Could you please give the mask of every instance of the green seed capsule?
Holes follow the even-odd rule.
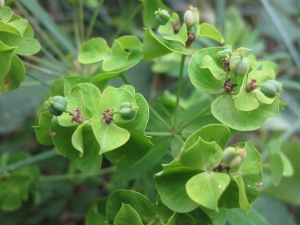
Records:
[[[60,103],[64,105],[66,107],[68,103],[67,99],[65,97],[61,96],[56,96],[52,97],[52,98],[55,104],[56,103]]]
[[[279,92],[281,88],[281,87],[280,83],[275,80],[268,80],[266,83],[270,84],[275,87],[277,93],[278,92]]]
[[[247,74],[250,68],[250,62],[248,58],[244,57],[242,58],[241,56],[237,55],[230,59],[229,66],[229,67],[231,71],[235,71],[236,74],[241,76]]]
[[[270,83],[266,82],[264,83],[260,86],[260,90],[265,96],[269,98],[273,98],[275,97],[277,93],[276,88]]]
[[[120,117],[125,120],[129,120],[134,118],[136,116],[137,112],[136,110],[133,110],[129,108],[124,108],[120,110],[119,113]]]
[[[54,106],[50,104],[50,106],[49,104],[47,108],[49,112],[53,115],[58,116],[62,115],[63,111],[57,110],[57,109],[53,107]]]
[[[167,11],[163,9],[159,9],[158,11],[155,11],[155,16],[156,14],[155,18],[157,22],[161,25],[166,25],[169,21],[171,16],[170,15]]]

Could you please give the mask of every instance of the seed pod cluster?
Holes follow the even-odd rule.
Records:
[[[230,70],[235,72],[236,74],[241,76],[247,74],[250,68],[250,62],[248,58],[240,56],[241,55],[235,55],[230,59],[229,66]]]

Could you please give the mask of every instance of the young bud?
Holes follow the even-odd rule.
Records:
[[[198,23],[199,23],[199,13],[197,9],[198,8],[195,8],[191,6],[190,5],[190,10],[187,10],[184,15],[184,23],[188,26],[186,27],[190,27]]]
[[[244,75],[249,72],[250,66],[250,62],[248,58],[244,57],[242,58],[241,56],[237,55],[231,58],[229,63],[229,67],[231,71],[236,71],[234,72],[238,75]]]
[[[257,81],[254,79],[253,78],[249,84],[248,84],[246,88],[246,92],[250,93],[257,88]]]
[[[238,168],[244,159],[245,159],[246,155],[246,148],[234,147],[229,147],[225,149],[222,156],[222,161],[231,168]]]
[[[155,11],[155,16],[156,14],[155,18],[157,22],[161,25],[166,25],[169,21],[171,16],[170,15],[167,11],[163,9],[159,9],[158,11]]]

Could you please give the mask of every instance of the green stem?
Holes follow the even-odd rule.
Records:
[[[26,62],[23,61],[23,63],[26,67],[39,71],[48,75],[59,77],[63,76],[65,74],[58,73],[44,68],[34,65],[30,63]]]
[[[145,132],[145,135],[152,136],[171,136],[173,135],[169,132]]]
[[[90,22],[89,25],[87,33],[86,40],[89,40],[91,35],[92,31],[93,28],[97,17],[103,4],[105,0],[100,0],[96,9],[95,10]]]
[[[183,124],[179,126],[178,130],[177,128],[177,133],[179,133],[186,127],[196,120],[198,118],[206,113],[210,110],[210,105],[206,107],[201,110],[197,113],[185,120]]]
[[[180,70],[179,75],[177,88],[176,101],[176,103],[174,115],[174,121],[173,125],[176,130],[177,122],[177,117],[179,105],[179,102],[181,94],[182,86],[182,82],[184,66],[186,55],[182,55],[180,66]]]
[[[80,33],[79,28],[78,19],[74,19],[73,21],[73,25],[74,35],[76,46],[79,52],[81,51],[81,46]],[[79,17],[78,13],[78,9],[77,9],[76,5],[73,6],[74,18],[78,18]]]
[[[153,107],[149,106],[150,112],[156,116],[156,117],[161,123],[165,125],[165,126],[168,130],[172,130],[171,126],[158,114],[160,113],[157,113],[155,109]]]
[[[17,1],[15,1],[15,3],[17,7],[26,18],[29,22],[41,36],[49,46],[59,58],[63,61],[67,63],[70,63],[62,52],[56,45],[52,40],[47,34],[47,33],[43,31],[43,30],[39,25],[33,18],[34,17],[30,16],[26,9]]]
[[[35,56],[24,56],[30,60],[43,65],[48,67],[54,70],[57,70],[61,72],[64,72],[64,68],[61,67],[56,65],[56,64],[50,62],[46,60],[45,60],[42,58]]]
[[[26,71],[26,75],[30,77],[35,80],[39,81],[39,82],[47,87],[51,88],[51,85],[47,83],[43,80],[37,77],[30,73],[31,72]]]
[[[28,165],[49,159],[53,157],[58,156],[57,152],[54,149],[49,151],[41,153],[35,156],[33,156],[27,159],[11,164],[0,169],[0,174],[1,174],[13,171],[14,170]]]
[[[84,0],[80,0],[79,7],[79,29],[80,33],[81,43],[82,45],[85,41],[84,30],[84,14],[83,10],[84,6]]]
[[[112,42],[118,37],[131,21],[143,6],[141,3],[138,7],[135,7],[137,8],[133,11],[132,12],[128,18],[121,27],[120,25],[119,28],[112,38],[112,40],[111,38]]]
[[[122,72],[120,75],[120,76],[124,82],[125,84],[130,85],[132,84],[128,81],[128,80]]]
[[[40,177],[40,181],[56,181],[60,180],[77,179],[84,179],[86,178],[98,176],[107,174],[112,173],[116,170],[117,166],[113,166],[111,167],[100,169],[100,171],[98,173],[94,174],[78,173],[66,174],[57,175],[47,176],[42,176]]]

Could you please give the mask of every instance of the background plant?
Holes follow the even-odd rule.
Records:
[[[183,118],[182,121],[175,121],[179,128],[184,126],[190,121],[186,120],[195,112],[200,112],[200,114],[205,113],[205,107],[213,100],[205,94],[199,93],[191,93],[185,90],[190,90],[192,86],[189,82],[188,78],[184,78],[185,71],[182,72],[183,77],[183,92],[186,96],[178,102],[175,100],[176,84],[172,84],[172,79],[160,74],[153,76],[153,83],[150,96],[144,86],[152,76],[150,72],[145,72],[142,79],[139,71],[143,68],[150,68],[149,63],[143,62],[138,64],[124,74],[125,70],[136,64],[133,61],[139,62],[141,55],[141,46],[139,42],[132,39],[130,42],[134,47],[127,46],[131,54],[129,56],[125,50],[120,57],[127,60],[136,53],[132,60],[133,64],[126,65],[125,69],[119,68],[118,71],[114,71],[115,65],[111,64],[115,55],[111,55],[105,56],[106,61],[102,63],[102,68],[106,68],[107,71],[102,71],[96,66],[81,65],[75,60],[77,52],[75,45],[77,45],[78,52],[84,52],[84,43],[89,40],[90,34],[90,26],[85,27],[81,19],[84,17],[87,25],[90,20],[89,16],[83,13],[83,4],[86,10],[92,10],[87,7],[97,7],[97,2],[90,1],[84,4],[80,1],[74,1],[71,6],[68,2],[59,3],[59,2],[50,4],[56,4],[58,11],[67,9],[75,14],[74,27],[76,27],[74,34],[76,41],[67,38],[63,32],[57,32],[60,30],[55,23],[51,22],[49,15],[37,4],[31,1],[21,1],[14,4],[26,17],[31,25],[36,29],[36,38],[40,39],[42,46],[42,52],[39,58],[30,56],[23,60],[24,64],[27,68],[28,75],[40,81],[36,82],[26,81],[25,85],[35,85],[41,83],[45,85],[51,84],[55,81],[54,85],[52,85],[52,95],[64,95],[71,91],[71,86],[75,84],[89,81],[92,76],[95,83],[102,91],[109,78],[111,83],[111,78],[121,76],[126,83],[132,83],[134,87],[146,97],[154,98],[166,88],[163,86],[157,89],[157,85],[170,85],[168,89],[171,90],[158,98],[158,103],[154,103],[150,108],[150,118],[147,129],[147,134],[153,136],[151,140],[154,144],[151,157],[155,157],[156,165],[146,165],[149,160],[139,161],[137,162],[144,167],[133,164],[137,167],[132,166],[120,165],[117,167],[110,167],[110,163],[106,160],[103,161],[101,170],[96,173],[102,176],[96,176],[89,174],[85,174],[77,173],[78,161],[70,156],[69,157],[73,163],[69,165],[69,161],[60,156],[56,156],[56,152],[50,151],[32,158],[25,154],[12,154],[16,151],[24,149],[24,146],[31,149],[31,152],[40,152],[42,148],[48,150],[50,149],[35,145],[30,147],[30,143],[24,143],[24,140],[32,140],[33,137],[26,131],[32,128],[24,126],[23,132],[9,133],[3,136],[4,141],[8,136],[11,140],[14,135],[17,142],[11,142],[5,141],[2,147],[3,153],[1,159],[3,170],[7,170],[11,171],[13,166],[16,171],[8,173],[13,179],[10,180],[17,182],[14,186],[22,187],[22,196],[23,200],[30,199],[23,203],[20,209],[21,198],[10,191],[2,191],[2,196],[6,195],[19,200],[17,201],[8,201],[9,203],[14,202],[19,202],[19,205],[11,205],[11,209],[19,208],[18,211],[8,213],[3,211],[1,221],[9,220],[12,224],[12,215],[19,211],[25,217],[20,217],[30,224],[35,224],[39,223],[38,221],[52,220],[60,215],[62,211],[67,211],[75,213],[73,214],[85,213],[87,208],[96,197],[107,195],[115,190],[122,188],[127,188],[141,192],[146,195],[151,202],[155,202],[156,194],[155,188],[152,179],[153,174],[162,170],[160,166],[163,163],[169,163],[173,160],[169,154],[165,154],[170,142],[166,142],[166,140],[171,140],[171,144],[170,148],[173,156],[177,155],[183,143],[182,138],[185,139],[205,124],[201,124],[203,120],[188,129],[182,129],[181,136],[171,135],[170,132],[174,125],[174,120],[163,122],[166,118],[170,118],[175,108],[179,108],[175,114],[180,115],[176,118]],[[292,191],[297,189],[297,165],[294,161],[297,157],[293,154],[298,154],[292,150],[298,147],[296,141],[285,144],[280,148],[281,143],[279,139],[283,141],[287,140],[297,129],[298,124],[294,122],[297,116],[297,105],[291,96],[292,92],[287,91],[289,88],[293,90],[297,89],[297,83],[293,83],[289,82],[290,78],[297,74],[296,70],[289,69],[288,71],[283,70],[284,66],[281,66],[281,71],[279,71],[279,77],[284,85],[285,89],[282,96],[289,105],[282,114],[281,118],[276,117],[276,123],[267,122],[261,131],[256,133],[239,133],[233,137],[234,143],[251,140],[252,145],[262,152],[263,160],[268,168],[264,172],[264,183],[263,190],[270,195],[279,198],[281,201],[297,205],[296,191]],[[285,46],[278,46],[277,50],[277,54],[267,55],[260,49],[264,46],[258,38],[259,32],[249,28],[247,36],[240,20],[236,20],[234,12],[238,12],[232,8],[226,12],[229,20],[225,20],[221,11],[215,14],[220,29],[222,31],[221,21],[225,21],[225,27],[223,28],[226,44],[232,45],[234,50],[242,46],[254,49],[253,54],[270,60],[279,59],[292,63],[293,60],[288,60],[289,55],[279,52],[280,48],[284,49]],[[9,109],[11,107],[12,113],[3,113],[4,119],[2,121],[8,123],[3,126],[5,132],[13,130],[26,118],[27,123],[31,125],[40,123],[31,122],[28,117],[36,107],[36,101],[31,94],[33,89],[37,94],[40,89],[40,96],[45,96],[41,102],[48,99],[50,93],[45,94],[45,89],[38,87],[35,89],[30,88],[29,97],[26,98],[26,87],[22,87],[15,92],[10,92],[5,96],[12,96],[13,100],[2,101],[7,105],[3,108]],[[116,13],[110,5],[101,1],[98,8],[102,5],[101,10],[106,9],[113,20],[113,26],[105,25],[105,32],[97,33],[99,31],[95,29],[94,37],[99,36],[108,40],[108,46],[114,49],[118,52],[118,46],[122,45],[122,40],[118,39],[122,31],[123,23],[114,35],[112,31],[123,21],[122,17],[131,11],[126,11],[121,10]],[[158,2],[153,9],[149,10],[149,7],[155,6],[146,2],[143,9],[142,5],[132,12],[132,15],[127,16],[128,20],[124,22],[129,30],[123,34],[133,33],[143,40],[142,24],[138,24],[138,20],[134,20],[133,14],[141,9],[145,27],[151,26],[154,18],[153,10],[155,11],[160,7],[168,8]],[[156,61],[152,68],[154,72],[159,73],[173,74],[173,76],[178,76],[180,61],[183,62],[180,58],[180,54],[174,54],[172,53]],[[265,197],[259,199],[255,206],[250,212],[251,219],[260,219],[261,223],[267,223],[254,209],[259,210],[263,204],[267,204],[271,208],[278,208],[277,215],[279,211],[283,214],[287,216],[286,211],[279,203],[273,203],[273,201]],[[106,212],[96,210],[97,205],[102,206],[97,208],[103,209],[106,203],[106,199],[101,199],[94,204],[88,214],[87,220],[97,217],[99,221]],[[177,216],[172,216],[173,212],[165,211],[165,213],[160,213],[160,217],[168,220],[171,216],[173,221],[179,220],[187,221],[190,217],[197,218],[195,215],[181,214]],[[291,40],[288,40],[284,35],[295,38],[298,35],[287,35],[288,31],[275,35],[284,37],[285,42],[280,42],[285,44],[291,52],[293,58],[297,63],[297,53],[295,56],[295,50],[290,49]],[[246,215],[236,210],[229,210],[227,220],[231,224],[239,223],[237,217]],[[199,48],[216,45],[215,42],[201,37],[196,43],[193,43],[192,47]],[[48,160],[38,164],[43,174],[62,174],[64,175],[40,176],[36,165],[32,167],[31,164],[40,160],[50,157],[55,157],[55,160]],[[126,199],[121,199],[124,204],[121,212],[132,213],[132,209],[137,210],[138,206],[133,206],[131,202],[126,202]],[[36,18],[44,18],[39,22],[43,24],[33,25],[37,23],[30,16],[26,16],[26,8],[34,13]],[[103,25],[108,21],[101,17],[108,14],[100,13],[101,19],[94,25],[102,29]],[[76,93],[80,92],[84,94],[86,85],[81,84],[72,91]],[[145,198],[133,192],[126,192],[131,199],[134,195],[141,202],[149,200],[141,200]],[[61,23],[65,28],[68,23],[68,17],[59,17],[64,13],[58,13],[59,20],[67,22]],[[67,74],[76,75],[84,75],[75,79],[65,75],[63,79],[57,80],[56,76],[60,77]],[[158,198],[157,212],[162,212],[164,205]],[[111,203],[115,198],[115,202],[121,201],[117,191],[111,198]],[[267,181],[268,173],[270,173],[270,179],[279,186],[275,188]],[[243,9],[260,8],[259,5],[243,5]],[[82,215],[73,215],[67,218],[73,220],[82,219]],[[156,37],[149,28],[145,31],[149,38]],[[235,31],[230,37],[230,31],[234,30],[229,26],[240,27],[240,32]],[[179,62],[172,65],[168,71],[164,65],[170,65],[170,61],[175,61],[179,59]],[[128,6],[123,8],[137,7],[135,1],[129,1]],[[148,58],[156,57],[159,52],[155,51],[148,54]],[[289,165],[286,156],[291,160],[294,168],[294,175]],[[181,51],[181,49],[173,49],[169,50],[164,48],[164,54],[174,51]],[[210,116],[204,118],[211,123],[217,122]],[[153,217],[154,212],[148,201],[148,210]],[[101,175],[115,171],[113,181],[109,175]],[[273,223],[265,210],[262,214],[266,214],[266,219],[271,223]],[[122,86],[127,92],[134,93],[131,88],[125,89],[129,86]],[[123,83],[119,81],[115,81],[114,85],[119,86]],[[216,9],[221,10],[223,7],[216,3]],[[40,29],[39,26],[47,27],[46,32]],[[154,136],[154,131],[160,131],[158,137]],[[185,112],[193,107],[194,111],[190,111],[191,115]],[[296,15],[293,10],[287,10],[286,12]],[[46,112],[44,117],[39,118],[50,119]],[[287,195],[282,196],[282,190],[286,190]],[[14,217],[16,225],[19,223],[18,218]],[[101,185],[101,194],[96,187]],[[205,14],[200,12],[201,21]],[[172,165],[170,165],[170,172],[177,172],[172,169]],[[215,49],[212,55],[222,49]],[[195,58],[200,57],[201,52],[193,57]],[[286,176],[293,176],[290,178],[282,177],[282,173]],[[209,217],[200,217],[207,219],[206,223],[209,223]],[[37,114],[39,114],[42,107],[42,102],[41,104]],[[17,107],[10,105],[15,104],[18,106],[18,110],[13,110]],[[281,130],[285,130],[289,126],[293,126],[285,132]],[[199,140],[198,144],[205,143],[203,140]],[[188,5],[184,7],[183,13],[188,8]],[[199,10],[206,5],[203,3],[202,7],[197,7]],[[120,180],[132,180],[125,182],[120,182]],[[225,146],[225,144],[218,143],[219,146]],[[39,218],[36,212],[37,208],[39,211]],[[114,218],[109,214],[107,214],[108,218]],[[86,37],[84,34],[83,29],[86,29]],[[24,178],[28,183],[21,182]],[[290,221],[289,216],[284,222]],[[79,152],[77,148],[77,156],[79,159]],[[111,159],[116,156],[106,156]],[[12,190],[7,187],[2,190]],[[77,193],[74,198],[71,193]],[[115,206],[110,206],[114,209],[119,209]],[[258,183],[256,189],[259,189],[260,184]],[[230,15],[234,18],[230,22]],[[49,38],[52,34],[56,38]],[[19,92],[22,97],[17,98]],[[20,165],[22,169],[15,169]],[[97,94],[93,94],[94,98],[96,99]],[[48,10],[50,6],[44,5]],[[93,191],[86,193],[87,189]],[[265,34],[267,29],[262,29]],[[266,9],[274,9],[268,6]],[[254,62],[254,58],[248,57]],[[138,172],[136,168],[142,168]],[[76,204],[77,200],[82,204]],[[186,62],[190,61],[188,56]],[[102,76],[96,76],[94,75],[102,74]],[[24,161],[25,157],[29,157],[28,159]],[[23,167],[29,163],[30,166]],[[30,72],[29,68],[34,68]],[[234,131],[229,134],[234,135]],[[22,144],[18,148],[18,143]],[[282,155],[282,150],[286,153]],[[26,197],[26,193],[31,193],[27,196]],[[276,16],[281,15],[278,12]],[[136,22],[137,26],[131,20]],[[265,131],[271,130],[271,133]],[[51,139],[49,135],[47,140]],[[212,67],[207,69],[213,70]],[[36,202],[37,206],[32,203]],[[252,46],[260,46],[260,48]],[[40,60],[44,58],[48,60]],[[262,144],[268,142],[267,145]],[[196,170],[192,168],[190,171]],[[90,199],[86,198],[90,195]],[[136,14],[137,19],[139,14]],[[49,20],[44,19],[49,17]],[[79,56],[79,61],[82,61]],[[222,131],[226,134],[227,131]],[[269,151],[262,151],[265,149]],[[114,42],[115,39],[119,40]],[[17,164],[13,165],[16,161]],[[55,40],[54,44],[52,40]],[[165,81],[165,84],[161,83]],[[176,107],[177,103],[179,107]],[[245,136],[246,134],[251,136]]]

